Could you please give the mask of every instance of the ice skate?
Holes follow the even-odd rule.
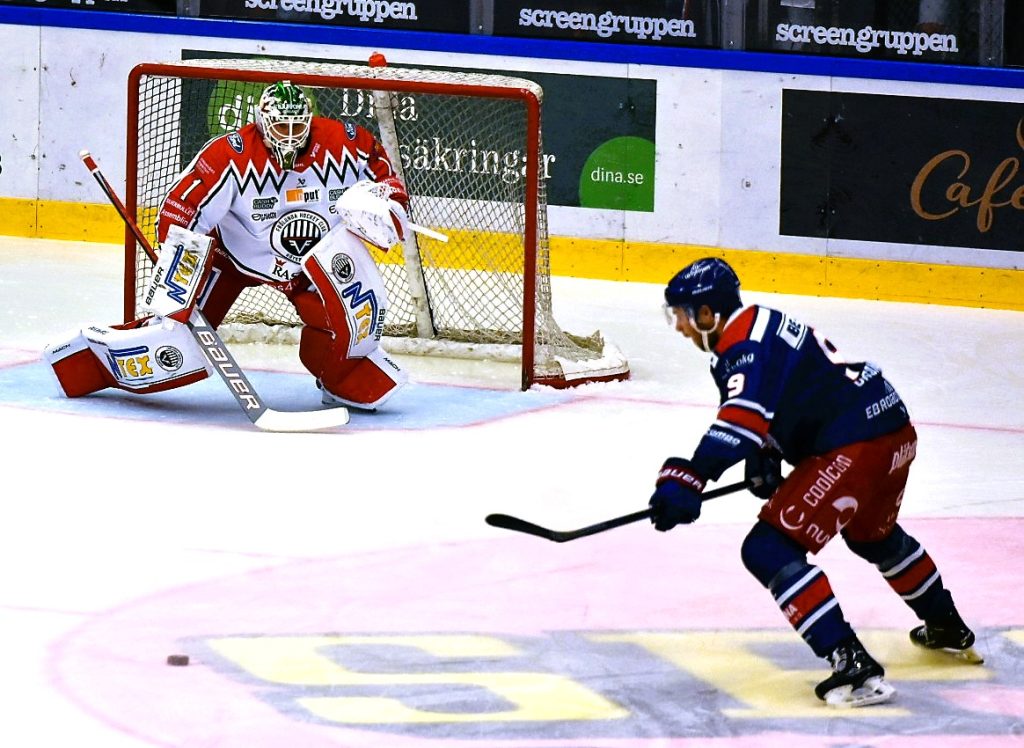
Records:
[[[943,618],[930,621],[911,630],[909,634],[912,643],[923,648],[944,652],[952,655],[956,658],[971,664],[982,664],[985,660],[974,647],[976,636],[963,621],[955,609],[951,614]]]
[[[321,392],[321,404],[325,406],[333,408],[344,407],[351,410],[356,410],[362,412],[371,413],[376,412],[377,409],[375,405],[362,404],[339,397],[328,391],[322,384],[320,380],[316,380],[316,386]]]
[[[374,406],[362,404],[346,400],[336,396],[325,389],[321,388],[321,401],[322,405],[330,407],[343,407],[364,412],[376,412],[377,408]]]
[[[854,639],[836,648],[829,657],[833,674],[815,687],[815,694],[830,706],[842,708],[858,707],[887,702],[895,695],[895,689],[884,680],[884,669],[866,651],[858,640]]]

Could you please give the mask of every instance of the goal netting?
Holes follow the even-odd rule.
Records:
[[[549,166],[541,145],[541,88],[532,81],[505,76],[451,71],[256,59],[208,59],[138,65],[129,75],[126,207],[154,243],[159,206],[175,179],[210,138],[236,130],[254,119],[254,108],[265,85],[286,78],[306,89],[318,114],[360,124],[378,136],[398,168],[410,194],[410,220],[447,235],[447,243],[423,234],[411,234],[402,245],[385,254],[371,248],[385,281],[390,303],[382,346],[390,352],[521,361],[523,389],[535,384],[566,386],[584,382],[628,378],[628,365],[620,351],[597,332],[584,337],[562,331],[552,313],[545,174]],[[219,329],[226,340],[270,342],[295,339],[301,323],[285,296],[269,286],[244,291]],[[133,319],[152,265],[134,240],[127,237],[125,319]]]

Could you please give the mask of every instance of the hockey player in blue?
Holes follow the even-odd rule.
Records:
[[[666,308],[675,329],[711,355],[711,372],[720,392],[720,410],[690,459],[670,457],[661,469],[650,504],[654,526],[662,532],[699,518],[704,483],[718,479],[726,469],[742,461],[756,495],[767,500],[741,548],[742,562],[774,598],[786,618],[817,655],[829,661],[833,672],[814,689],[819,698],[834,706],[861,706],[888,701],[896,691],[885,680],[883,667],[869,655],[846,620],[824,571],[808,562],[808,553],[817,553],[838,534],[852,551],[872,564],[923,623],[909,633],[913,643],[926,648],[946,650],[967,661],[982,662],[973,648],[975,635],[962,620],[930,555],[896,521],[917,443],[917,436],[901,397],[874,364],[844,362],[832,344],[813,329],[772,308],[741,305],[739,280],[728,263],[709,257],[690,264],[670,280],[665,291]],[[794,467],[783,480],[782,460]]]

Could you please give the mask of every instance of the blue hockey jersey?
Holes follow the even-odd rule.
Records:
[[[716,419],[700,441],[692,460],[695,470],[706,479],[717,480],[726,469],[767,445],[779,450],[787,462],[794,464],[805,458],[896,431],[910,421],[901,398],[877,367],[867,362],[851,363],[841,360],[832,344],[809,327],[776,310],[752,305],[736,312],[728,321],[713,351],[711,372],[720,392],[720,405]]]

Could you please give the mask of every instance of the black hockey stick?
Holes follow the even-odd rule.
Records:
[[[257,392],[220,337],[197,308],[191,312],[187,326],[213,367],[221,377],[250,421],[259,428],[269,431],[290,432],[302,432],[322,430],[346,424],[350,418],[346,408],[327,408],[319,410],[293,412],[272,410]],[[157,254],[105,177],[88,150],[82,150],[79,155],[85,165],[93,175],[108,199],[153,263],[157,262]]]
[[[551,530],[513,516],[502,514],[490,514],[484,519],[489,525],[500,528],[537,536],[555,542],[561,543],[585,537],[651,517],[652,509],[643,510],[604,521],[599,523],[574,530],[564,531]],[[702,500],[708,500],[753,487],[753,481],[747,480],[721,487],[702,494]]]

